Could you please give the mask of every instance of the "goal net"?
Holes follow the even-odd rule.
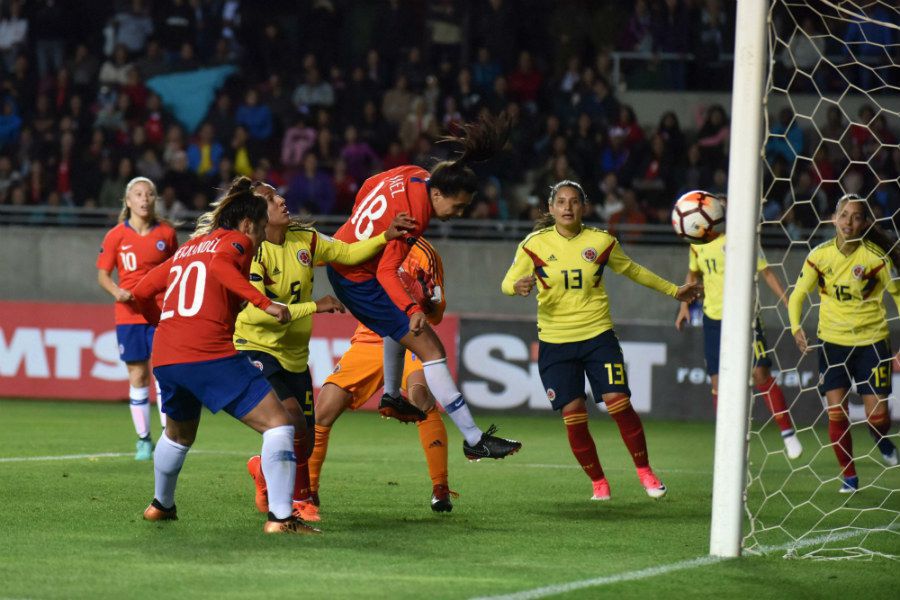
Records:
[[[838,0],[772,1],[769,11],[768,30],[769,61],[765,94],[766,131],[763,152],[761,239],[770,267],[786,286],[793,286],[809,250],[835,235],[832,218],[838,198],[851,192],[866,200],[876,222],[896,241],[900,210],[900,12],[895,1]],[[827,559],[900,555],[900,467],[887,464],[871,432],[856,388],[849,390],[847,408],[859,489],[851,495],[837,492],[842,484],[841,471],[829,433],[829,415],[824,397],[819,392],[818,292],[811,293],[804,305],[802,323],[811,348],[804,356],[797,350],[787,317],[787,310],[760,280],[757,290],[757,312],[766,330],[773,375],[783,389],[804,454],[794,460],[788,458],[779,427],[758,393],[754,398],[749,434],[748,469],[745,510],[749,521],[743,544],[746,553],[782,551],[785,556]],[[900,325],[894,303],[885,295],[889,326],[896,345]],[[893,422],[889,436],[899,446],[897,400],[890,399]],[[900,392],[900,377],[895,377],[893,396]],[[891,376],[897,367],[888,365],[881,374]]]

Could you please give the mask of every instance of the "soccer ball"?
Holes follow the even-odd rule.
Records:
[[[685,193],[676,201],[671,214],[673,228],[678,235],[693,244],[705,244],[711,242],[724,232],[725,214],[725,203],[722,198],[705,191],[696,190]]]

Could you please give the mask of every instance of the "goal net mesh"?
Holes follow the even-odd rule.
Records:
[[[865,198],[878,224],[896,241],[900,210],[900,12],[895,1],[773,0],[769,11],[766,99],[766,128],[762,180],[764,199],[760,232],[764,251],[772,270],[791,290],[808,251],[835,234],[832,217],[838,198],[850,192]],[[804,306],[802,323],[811,347],[805,356],[796,349],[785,309],[764,284],[757,287],[757,311],[767,333],[772,370],[783,390],[804,452],[797,460],[788,459],[779,427],[759,394],[754,395],[749,436],[746,512],[749,522],[743,548],[749,553],[786,549],[786,556],[818,559],[900,557],[900,467],[887,465],[870,433],[863,407],[853,388],[848,393],[848,412],[860,490],[854,494],[840,494],[841,472],[828,431],[829,418],[824,398],[818,393],[818,293],[812,292]],[[895,337],[900,327],[893,301],[885,295],[889,325]],[[896,406],[890,436],[898,445]],[[894,393],[900,389],[899,377],[894,378]]]

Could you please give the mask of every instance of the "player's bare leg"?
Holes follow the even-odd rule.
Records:
[[[466,402],[455,383],[446,362],[446,353],[438,336],[428,324],[421,313],[416,313],[411,318],[411,331],[400,340],[400,344],[417,355],[422,361],[424,374],[428,388],[456,425],[465,439],[463,447],[464,453],[469,460],[479,460],[483,458],[503,458],[518,451],[522,443],[494,436],[497,428],[492,425],[485,433],[476,425]]]
[[[888,436],[891,422],[887,397],[882,395],[867,395],[861,395],[864,405],[866,417],[870,432],[882,456],[883,462],[889,467],[898,465],[898,451],[895,445]]]
[[[853,445],[849,417],[847,396],[848,390],[843,388],[825,391],[829,424],[829,438],[841,469],[842,484],[839,493],[854,493],[858,488],[859,483],[853,459]]]
[[[296,459],[294,455],[294,429],[291,416],[272,390],[240,420],[263,435],[261,458],[262,470],[266,480],[268,494],[269,512],[268,520],[263,528],[266,533],[321,533],[316,529],[307,525],[293,515],[292,497],[296,473]]]
[[[803,449],[795,430],[794,425],[787,407],[784,395],[780,387],[772,376],[769,368],[765,366],[756,366],[752,372],[752,379],[755,390],[762,395],[764,400],[780,430],[787,455],[792,460],[800,457]]]
[[[175,493],[178,477],[187,454],[195,440],[200,418],[180,422],[169,417],[166,429],[160,437],[158,446],[153,456],[154,464],[154,498],[143,514],[144,519],[152,521],[171,520],[177,520],[177,512],[175,502]]]
[[[126,362],[130,387],[129,391],[130,409],[132,420],[137,436],[135,460],[151,460],[153,453],[153,444],[151,434],[150,416],[151,412],[149,396],[150,372],[148,361]]]

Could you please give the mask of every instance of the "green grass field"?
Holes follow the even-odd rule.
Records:
[[[322,481],[322,536],[263,536],[244,462],[259,449],[259,436],[226,416],[204,416],[197,442],[182,471],[177,499],[180,521],[158,525],[142,521],[141,512],[153,495],[152,464],[132,461],[133,433],[125,405],[8,401],[0,402],[0,598],[315,598],[465,598],[509,594],[594,579],[591,585],[556,588],[567,598],[684,598],[891,598],[900,582],[896,562],[881,558],[865,561],[784,560],[784,549],[739,560],[679,562],[706,556],[708,544],[713,436],[712,425],[659,422],[646,423],[652,463],[670,490],[667,498],[653,502],[640,487],[617,431],[609,419],[592,412],[592,430],[613,491],[611,503],[590,502],[591,485],[572,458],[559,418],[491,415],[501,426],[500,433],[523,440],[523,452],[504,461],[469,463],[462,457],[460,436],[449,422],[451,487],[461,493],[451,514],[433,514],[429,507],[430,484],[415,429],[365,413],[345,415],[334,427]],[[882,550],[900,554],[900,536],[885,533],[868,538]],[[820,473],[828,473],[835,459],[829,452],[810,453]],[[790,469],[773,459],[765,468],[766,477],[785,478]],[[892,469],[879,480],[883,487],[900,490],[900,471]],[[900,510],[900,493],[878,499],[884,509]],[[798,477],[795,493],[811,495],[815,485]],[[101,453],[124,453],[116,457],[48,458]],[[767,517],[772,522],[782,508],[773,502]],[[859,467],[862,479],[876,470],[865,463]],[[867,493],[859,493],[852,503],[865,506]],[[815,517],[794,515],[793,526]],[[768,536],[764,543],[778,545],[777,536]],[[513,597],[545,597],[549,592]],[[858,449],[867,440],[858,432]],[[833,482],[827,500],[834,502]]]

